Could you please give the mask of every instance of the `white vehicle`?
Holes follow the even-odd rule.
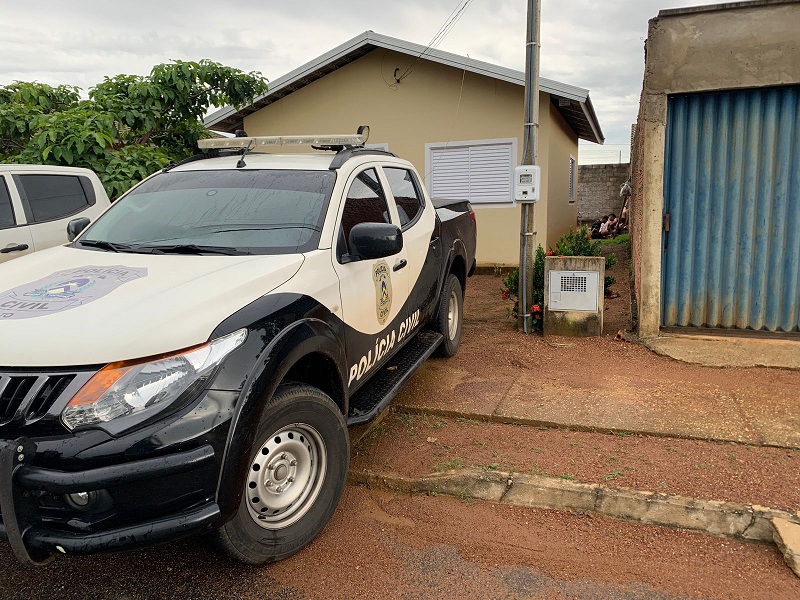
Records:
[[[365,136],[291,137],[200,140],[206,153],[169,166],[134,187],[86,229],[72,222],[74,241],[0,266],[0,537],[7,538],[17,558],[29,564],[47,562],[54,553],[78,554],[145,545],[210,529],[223,553],[254,565],[279,560],[299,550],[319,533],[335,510],[347,477],[349,449],[348,427],[374,419],[419,366],[434,352],[447,357],[456,353],[461,336],[463,290],[475,267],[476,220],[467,200],[432,202],[412,165],[387,151],[364,148]],[[336,154],[266,154],[247,151],[289,143],[308,143]]]
[[[93,221],[109,206],[110,201],[96,174],[91,170],[83,168],[37,165],[0,164],[0,263],[24,255],[68,242],[67,226],[70,221],[83,217]]]

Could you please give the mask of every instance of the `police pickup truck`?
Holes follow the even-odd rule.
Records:
[[[349,460],[348,425],[365,423],[377,415],[430,354],[452,355],[460,343],[463,292],[475,265],[476,224],[468,201],[433,204],[412,165],[388,152],[366,148],[364,134],[348,136],[244,137],[200,141],[203,154],[166,168],[134,187],[88,227],[88,218],[70,222],[71,242],[0,265],[0,529],[20,561],[42,565],[58,553],[75,554],[141,546],[202,531],[211,531],[219,549],[236,560],[252,564],[272,562],[293,554],[316,536],[334,513],[345,483]],[[311,144],[328,152],[268,154],[265,150],[282,145]]]

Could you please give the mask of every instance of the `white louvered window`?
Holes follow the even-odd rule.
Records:
[[[513,173],[516,156],[516,140],[491,140],[442,144],[428,144],[426,169],[428,186],[432,197],[438,199],[466,199],[475,204],[506,204],[513,201]]]

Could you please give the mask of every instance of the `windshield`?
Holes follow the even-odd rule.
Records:
[[[329,171],[263,170],[163,172],[143,183],[117,202],[75,243],[80,246],[104,251],[208,253],[229,254],[282,254],[304,252],[317,247],[321,229],[336,175]]]

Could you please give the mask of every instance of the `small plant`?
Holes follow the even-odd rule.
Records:
[[[625,474],[621,471],[614,471],[604,476],[604,481],[608,482],[613,480]]]
[[[399,414],[399,418],[402,424],[407,427],[410,427],[413,423],[414,416],[411,413],[405,412]]]
[[[575,475],[569,474],[560,474],[558,477],[565,480],[570,480],[570,481],[575,479]]]

